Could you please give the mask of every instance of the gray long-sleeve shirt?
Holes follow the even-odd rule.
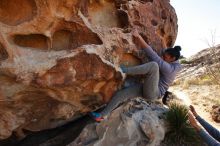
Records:
[[[199,132],[199,134],[204,141],[209,145],[207,146],[220,146],[220,131],[218,130],[208,123],[203,119],[199,116],[196,117],[196,118],[201,125],[205,128],[205,130],[201,129]]]
[[[169,87],[173,82],[177,73],[182,69],[181,65],[178,60],[173,62],[169,63],[165,61],[150,47],[149,48],[145,48],[144,50],[146,54],[150,61],[153,61],[157,63],[159,67],[160,72],[159,87],[160,92],[160,96],[163,96],[168,89]]]

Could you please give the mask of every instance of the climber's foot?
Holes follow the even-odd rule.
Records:
[[[97,122],[101,122],[103,119],[104,121],[104,119],[100,113],[94,112],[92,112],[89,114],[91,118]]]

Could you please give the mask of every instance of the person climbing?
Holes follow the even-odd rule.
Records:
[[[204,141],[204,142],[208,144],[208,146],[220,146],[220,131],[215,128],[199,116],[196,111],[192,105],[190,105],[190,109],[191,113],[190,111],[188,115],[189,117],[189,121],[192,127],[194,127],[199,134],[200,136]],[[197,123],[199,122],[202,126],[201,126]],[[205,128],[205,130],[203,129],[204,128]],[[202,127],[203,126],[203,128]]]
[[[127,87],[121,90],[117,91],[105,108],[104,110],[99,113],[95,112],[90,113],[93,119],[98,122],[104,119],[102,118],[107,115],[118,106],[118,105],[127,100],[136,97],[142,97],[148,100],[152,101],[157,99],[163,96],[170,86],[174,80],[177,73],[181,70],[181,66],[178,60],[180,56],[181,46],[176,46],[173,48],[168,48],[163,52],[162,56],[159,56],[144,40],[136,30],[132,32],[134,40],[136,46],[140,46],[140,48],[136,47],[134,51],[138,54],[143,52],[149,58],[150,62],[140,65],[132,67],[124,68],[126,67],[121,67],[124,74],[131,75],[146,75],[143,83],[141,83]]]

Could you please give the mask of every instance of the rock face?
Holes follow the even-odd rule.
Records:
[[[212,118],[215,122],[220,123],[220,105],[213,105],[212,108],[212,113],[211,111]]]
[[[185,64],[183,64],[183,68],[178,75],[176,80],[177,82],[181,82],[185,80],[187,77],[187,79],[192,78],[199,78],[207,74],[213,74],[217,69],[217,73],[220,65],[219,60],[220,62],[220,45],[217,45],[217,46],[205,49],[201,51],[187,59]],[[216,78],[219,76],[217,75],[215,78]]]
[[[159,146],[164,138],[165,136],[165,132],[167,131],[167,127],[164,120],[164,114],[166,109],[161,106],[154,104],[149,104],[142,100],[138,98],[121,106],[111,113],[108,120],[106,120],[97,125],[93,123],[94,124],[87,125],[85,128],[76,140],[67,146],[86,146],[84,145],[91,146],[110,146],[114,145],[115,146],[119,145],[134,146],[134,145],[141,146]]]
[[[135,28],[139,31],[146,41],[157,51],[165,47],[169,47],[173,45],[177,34],[177,18],[174,10],[167,0],[132,0],[128,1],[124,0],[1,0],[0,5],[0,86],[1,93],[0,102],[0,139],[4,139],[10,136],[14,130],[21,135],[23,129],[31,131],[39,131],[44,129],[53,128],[61,125],[99,107],[110,100],[115,91],[120,87],[123,81],[123,75],[118,68],[119,64],[133,65],[141,63],[141,60],[130,53],[134,45],[130,31]]]

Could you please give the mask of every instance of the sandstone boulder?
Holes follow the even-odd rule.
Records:
[[[53,128],[64,124],[88,112],[96,109],[108,102],[116,90],[120,87],[123,82],[124,78],[119,68],[119,64],[134,65],[141,63],[141,60],[130,53],[134,45],[130,31],[135,28],[139,31],[146,41],[157,51],[165,47],[169,47],[173,45],[177,34],[177,18],[174,10],[168,0],[63,0],[1,0],[0,5],[0,89],[2,93],[0,100],[0,139],[4,139],[10,136],[14,130],[20,135],[22,135],[22,129],[33,131],[39,131],[45,129]]]

